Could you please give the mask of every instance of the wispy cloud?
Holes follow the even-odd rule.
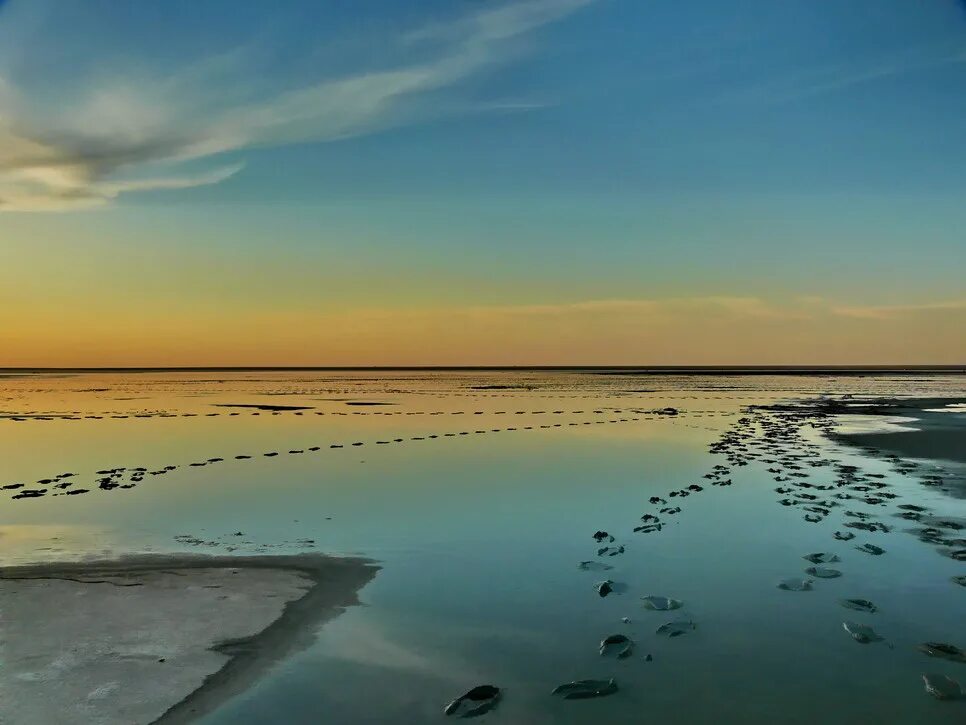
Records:
[[[457,329],[472,335],[500,331],[512,335],[514,330],[528,334],[562,333],[577,338],[590,339],[609,330],[651,336],[659,331],[690,330],[697,335],[695,344],[706,338],[727,339],[732,335],[758,334],[766,331],[780,337],[802,329],[834,328],[876,320],[887,322],[913,323],[917,320],[946,318],[966,321],[966,301],[943,301],[919,304],[850,306],[819,297],[780,301],[754,297],[730,296],[691,296],[635,299],[606,299],[540,304],[476,305],[436,307],[362,307],[343,312],[323,314],[325,328],[353,335],[356,328],[394,335],[430,329],[436,330]],[[299,324],[305,327],[319,326],[319,318],[312,323],[302,320]]]
[[[870,320],[894,320],[903,319],[935,313],[966,313],[966,300],[951,300],[931,303],[898,305],[864,306],[832,306],[830,309],[832,313],[839,316]]]
[[[690,297],[643,299],[614,299],[592,300],[555,304],[491,306],[465,308],[465,313],[512,317],[569,317],[581,315],[620,315],[657,318],[689,313],[696,313],[704,315],[722,315],[758,319],[782,319],[799,318],[812,315],[811,311],[797,307],[776,305],[757,297],[725,296]]]
[[[260,89],[256,97],[229,95],[227,89],[246,86],[243,53],[218,56],[201,63],[148,77],[117,78],[85,89],[76,102],[63,104],[52,113],[35,100],[34,88],[14,85],[0,66],[0,210],[46,210],[98,206],[129,192],[193,187],[219,183],[240,171],[243,162],[232,157],[231,164],[216,157],[250,148],[305,142],[326,142],[372,133],[444,112],[445,107],[433,95],[514,56],[516,40],[583,7],[594,0],[524,0],[487,8],[449,22],[423,26],[398,39],[401,46],[419,49],[422,60],[309,81],[293,88]],[[478,110],[523,110],[536,105],[517,100],[506,102],[485,102],[472,107]]]
[[[928,48],[902,54],[850,63],[810,67],[797,72],[778,76],[762,83],[727,93],[721,99],[727,101],[756,101],[769,105],[798,101],[846,90],[851,88],[938,68],[966,63],[966,51],[961,46],[943,49]]]

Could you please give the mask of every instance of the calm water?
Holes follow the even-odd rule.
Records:
[[[844,505],[818,523],[808,523],[799,508],[778,506],[773,475],[761,459],[730,470],[731,487],[711,487],[703,476],[726,460],[707,449],[742,418],[744,407],[823,393],[966,396],[962,376],[870,377],[633,377],[554,373],[246,373],[29,375],[0,378],[0,484],[33,483],[73,471],[70,489],[87,488],[89,493],[15,500],[4,490],[0,536],[6,563],[136,551],[251,552],[306,551],[364,554],[384,567],[360,595],[364,603],[322,627],[316,645],[274,668],[258,685],[204,720],[210,723],[419,723],[443,721],[442,705],[470,687],[487,681],[505,688],[505,699],[484,721],[511,723],[641,722],[653,716],[674,722],[813,723],[962,723],[966,704],[937,702],[923,692],[920,672],[943,672],[966,681],[966,666],[925,657],[914,649],[918,642],[936,640],[966,646],[966,589],[949,582],[966,568],[904,530],[914,524],[893,517],[898,503],[923,505],[945,516],[966,517],[966,502],[920,482],[937,462],[923,461],[914,473],[825,441],[819,431],[805,431],[819,455],[884,477],[898,498],[868,511],[895,529],[842,542],[831,537],[846,522]],[[816,581],[812,592],[786,592],[775,587],[781,579],[804,575],[804,553],[835,551],[842,578]],[[621,691],[612,697],[577,702],[552,699],[550,689],[571,679],[616,677]],[[609,572],[578,571],[578,561],[596,559],[596,530],[608,530],[625,548]],[[655,495],[683,508],[657,534],[632,533]],[[596,649],[604,635],[621,632],[637,640],[635,657],[622,661],[601,658]],[[845,619],[871,624],[891,643],[856,644],[841,628]],[[132,488],[99,489],[96,470],[127,468],[114,482],[127,486],[135,466],[149,470]],[[668,613],[645,611],[639,597],[654,594],[684,599],[684,609]],[[660,638],[653,630],[667,620],[693,618],[698,629],[675,639]],[[836,601],[844,596],[870,599],[881,609],[872,615],[845,610]],[[600,598],[592,585],[605,577],[626,585],[626,592]],[[668,499],[668,491],[698,483],[705,489],[683,500]],[[869,541],[887,549],[882,557],[859,553],[853,545]],[[222,405],[306,406],[307,410],[268,411]],[[832,483],[831,468],[815,468],[813,479]],[[677,417],[647,413],[668,406],[681,409]],[[949,479],[963,474],[954,464],[941,463]]]

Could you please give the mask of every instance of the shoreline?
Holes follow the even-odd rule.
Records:
[[[62,617],[65,608],[77,620],[68,625],[82,646],[90,625],[100,625],[113,606],[120,613],[141,607],[151,620],[146,626],[157,642],[143,645],[143,631],[134,632],[138,647],[160,646],[194,623],[179,619],[165,620],[155,604],[167,595],[180,606],[196,612],[199,620],[211,615],[213,596],[242,603],[243,609],[233,613],[230,606],[222,608],[208,624],[208,637],[202,644],[191,642],[192,651],[175,653],[194,667],[192,683],[201,677],[200,685],[188,689],[185,681],[151,692],[157,681],[156,669],[148,671],[140,654],[132,666],[118,668],[112,661],[129,655],[103,652],[96,664],[115,668],[110,677],[131,679],[122,686],[111,680],[115,688],[139,698],[139,686],[154,696],[154,716],[136,722],[170,725],[195,721],[254,684],[273,664],[315,642],[316,628],[359,602],[357,594],[380,570],[371,560],[310,554],[254,556],[212,556],[201,554],[135,554],[108,560],[28,564],[0,568],[0,585],[7,601],[13,602],[17,592],[6,592],[10,587],[28,587],[28,612],[36,614],[34,621],[20,622],[28,641]],[[86,605],[86,611],[62,607],[64,588]],[[52,659],[75,649],[57,639],[50,643]],[[122,702],[107,722],[132,722]],[[29,589],[55,593],[50,611],[45,610],[43,599]],[[93,668],[79,664],[72,685]],[[279,614],[277,588],[288,592]],[[35,681],[33,672],[12,675],[20,680]],[[87,685],[95,694],[105,687],[97,680]],[[156,652],[147,658],[153,663],[166,663]],[[18,664],[16,660],[7,664],[6,680]],[[113,643],[121,654],[131,643]],[[174,675],[183,676],[183,666],[175,665]],[[110,630],[123,639],[130,632]],[[224,636],[233,631],[244,631],[243,636]],[[78,714],[65,712],[65,722]],[[31,643],[29,660],[36,657]]]

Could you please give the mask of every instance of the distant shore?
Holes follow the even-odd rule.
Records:
[[[285,556],[216,556],[173,554],[131,555],[108,561],[33,564],[0,568],[0,593],[4,602],[3,670],[0,674],[0,722],[55,724],[91,721],[106,723],[182,723],[194,721],[251,685],[273,663],[313,642],[316,626],[358,603],[357,592],[374,577],[379,568],[367,560],[308,554]]]

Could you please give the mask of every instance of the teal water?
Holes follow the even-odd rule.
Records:
[[[964,499],[921,484],[921,473],[941,464],[951,480],[962,474],[955,464],[923,460],[915,473],[897,473],[893,464],[826,441],[818,430],[807,433],[825,456],[885,477],[897,499],[869,511],[895,529],[842,542],[831,537],[844,523],[844,505],[817,524],[806,522],[798,508],[777,506],[776,483],[761,460],[731,470],[732,486],[712,487],[702,476],[724,460],[707,449],[741,417],[746,406],[830,393],[963,396],[962,376],[870,377],[628,377],[562,373],[224,373],[146,374],[0,378],[0,482],[31,482],[72,471],[87,494],[4,501],[0,535],[7,563],[135,551],[284,552],[311,549],[333,554],[363,554],[383,567],[359,596],[363,603],[324,625],[314,646],[275,666],[258,684],[205,719],[205,723],[443,723],[442,705],[484,681],[504,688],[505,698],[483,723],[639,723],[654,717],[686,723],[964,722],[966,703],[937,702],[923,691],[920,672],[944,672],[966,683],[966,666],[927,658],[914,645],[931,639],[966,646],[966,589],[949,581],[966,567],[907,532],[913,523],[892,517],[898,503],[916,503],[949,517],[966,517]],[[657,534],[634,534],[642,514],[656,510],[647,500],[696,482],[703,486]],[[786,592],[776,586],[781,579],[804,575],[804,553],[835,551],[842,578],[816,581],[811,592]],[[616,677],[621,690],[611,697],[575,702],[550,697],[552,687],[572,679]],[[161,469],[168,464],[179,468],[126,489],[100,490],[92,473],[114,467]],[[609,572],[579,571],[576,563],[596,558],[596,530],[610,531],[625,548]],[[620,631],[637,641],[635,656],[619,662],[598,656],[598,641]],[[841,628],[846,619],[871,624],[891,643],[856,644]],[[651,594],[681,598],[685,608],[669,613],[646,611],[639,598]],[[692,618],[697,630],[672,640],[653,633],[663,621]],[[215,407],[227,403],[312,406],[301,414]],[[870,599],[880,607],[873,616],[845,610],[836,601],[843,596]],[[626,592],[600,598],[592,586],[605,577],[626,585]],[[854,550],[868,540],[887,550],[877,558]],[[677,417],[648,413],[667,406],[679,408]],[[835,475],[825,467],[812,475],[830,483]],[[217,457],[227,460],[196,467],[187,465]],[[526,388],[477,390],[491,384]]]

